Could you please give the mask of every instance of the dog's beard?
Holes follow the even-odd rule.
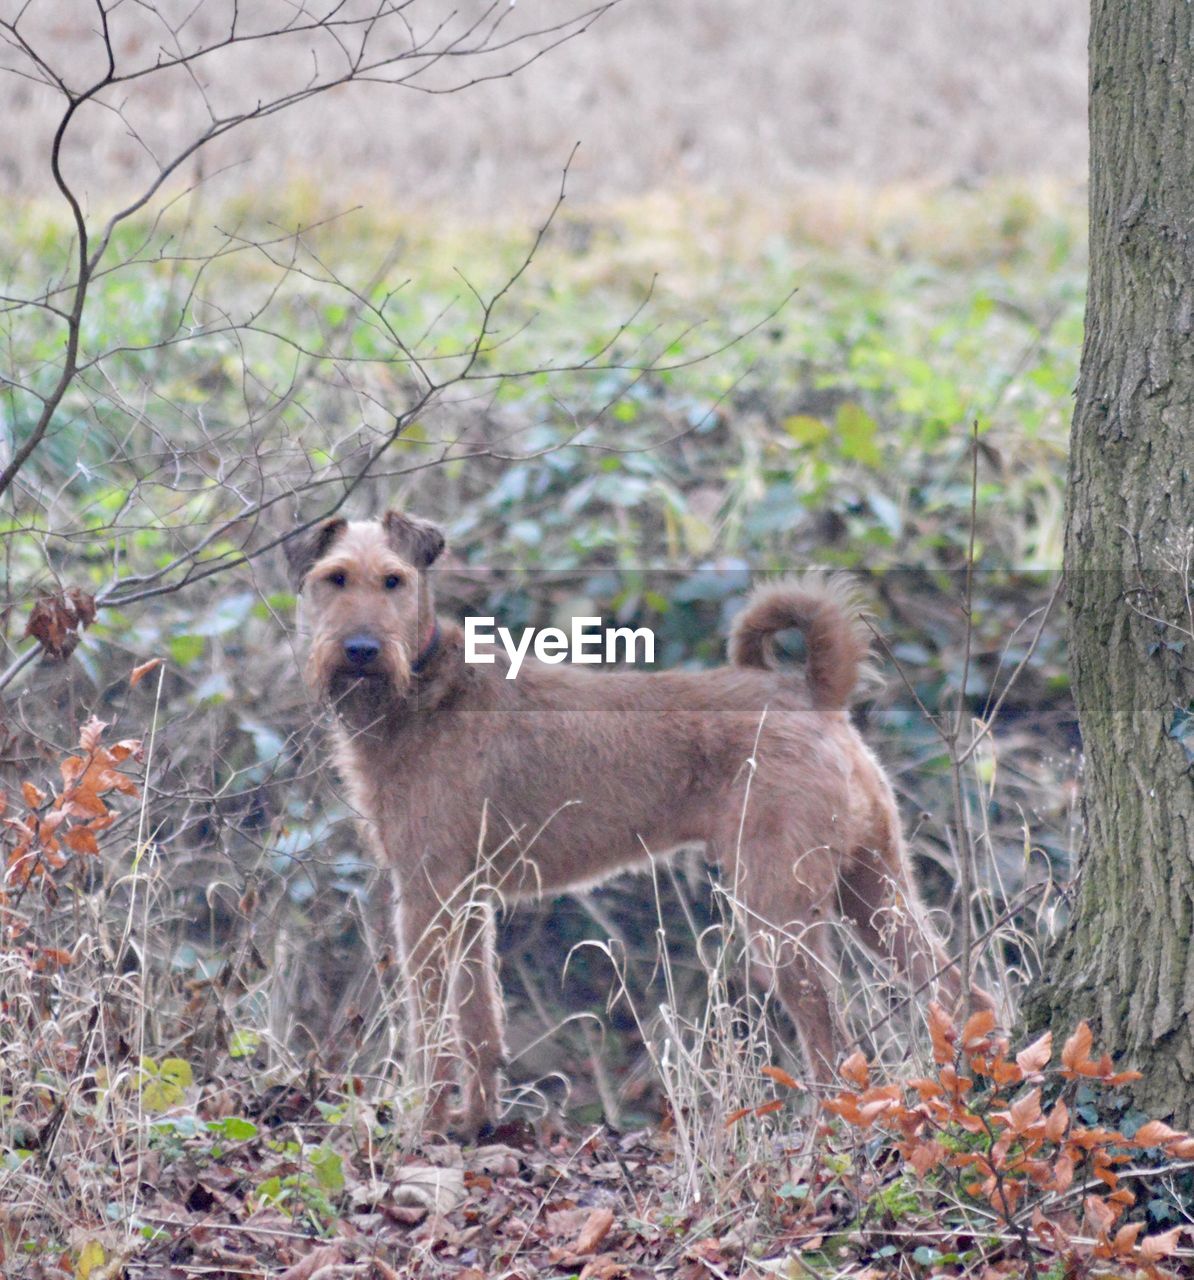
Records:
[[[386,654],[366,672],[353,670],[338,664],[338,647],[315,645],[308,663],[308,678],[337,716],[347,727],[356,731],[364,731],[380,723],[403,702],[409,690],[411,680],[409,662],[403,651],[392,651]]]
[[[402,702],[402,697],[387,674],[363,676],[347,672],[336,672],[328,682],[325,693],[327,700],[337,717],[348,727],[357,731],[364,731],[382,722]]]

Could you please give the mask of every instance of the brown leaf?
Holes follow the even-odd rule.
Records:
[[[50,657],[61,658],[67,656],[77,639],[71,632],[72,617],[61,598],[47,595],[37,598],[26,625],[25,636],[36,639]]]
[[[1047,1031],[1015,1056],[1016,1062],[1026,1074],[1033,1074],[1041,1071],[1047,1066],[1052,1054],[1052,1031]]]
[[[31,809],[39,808],[46,802],[47,794],[28,781],[24,781],[22,785],[22,793],[26,806]]]
[[[762,1073],[790,1090],[804,1090],[805,1086],[781,1068],[774,1066],[768,1065],[761,1068]]]
[[[84,826],[77,826],[66,832],[63,837],[63,843],[74,852],[93,855],[99,855],[99,846],[94,833],[91,828]]]
[[[922,1178],[945,1157],[945,1148],[935,1140],[915,1143],[906,1155],[908,1162]]]
[[[854,1051],[842,1064],[840,1068],[840,1074],[850,1083],[859,1088],[865,1088],[869,1081],[869,1070],[866,1058],[859,1049]]]
[[[952,1063],[954,1056],[953,1043],[955,1032],[951,1019],[939,1002],[934,1001],[929,1004],[928,1021],[935,1061],[939,1066]]]
[[[65,594],[68,603],[68,607],[73,608],[77,626],[81,628],[91,625],[95,620],[97,613],[95,597],[77,587],[71,587]]]
[[[1069,1115],[1067,1106],[1063,1100],[1059,1100],[1047,1117],[1045,1123],[1045,1138],[1055,1143],[1060,1142],[1064,1136],[1069,1123]]]
[[[579,1274],[578,1280],[620,1280],[630,1274],[627,1264],[616,1256],[611,1254],[598,1256],[586,1264]]]
[[[1075,1167],[1072,1157],[1064,1153],[1059,1155],[1053,1165],[1053,1176],[1051,1189],[1059,1193],[1065,1193],[1073,1183]]]
[[[1147,1263],[1152,1263],[1161,1258],[1170,1256],[1177,1248],[1180,1235],[1184,1228],[1179,1226],[1163,1233],[1147,1236],[1140,1244],[1140,1258]]]
[[[63,595],[47,594],[37,598],[26,625],[25,635],[35,639],[40,643],[48,656],[59,659],[68,657],[78,643],[78,632],[94,621],[96,614],[95,599],[90,594],[77,587],[68,589]]]
[[[134,668],[130,675],[129,683],[131,688],[135,688],[142,678],[163,664],[164,659],[159,657],[148,660]]]
[[[1041,1090],[1037,1088],[1032,1090],[1029,1094],[1013,1103],[1010,1108],[1011,1128],[1016,1135],[1021,1134],[1040,1117],[1041,1111],[1040,1102]]]
[[[107,722],[101,721],[93,715],[88,720],[82,727],[80,732],[79,743],[81,749],[88,754],[94,753],[100,742],[104,730],[108,727]]]
[[[612,1227],[615,1215],[608,1208],[599,1208],[592,1211],[572,1247],[572,1252],[577,1255],[593,1253]]]
[[[1146,1147],[1160,1146],[1174,1139],[1181,1139],[1187,1137],[1185,1133],[1178,1131],[1159,1121],[1149,1121],[1142,1125],[1136,1132],[1132,1141],[1139,1146]]]
[[[1091,1029],[1086,1021],[1082,1021],[1063,1046],[1061,1058],[1063,1068],[1070,1073],[1083,1074],[1083,1067],[1092,1066],[1089,1055],[1093,1040]]]
[[[1129,1256],[1134,1252],[1135,1242],[1144,1225],[1142,1222],[1134,1222],[1123,1225],[1116,1234],[1112,1243],[1112,1251],[1115,1256]]]
[[[973,1013],[967,1020],[962,1030],[961,1041],[964,1048],[968,1051],[975,1049],[984,1042],[996,1026],[996,1016],[993,1011],[984,1009]]]
[[[277,1280],[309,1280],[314,1273],[324,1267],[338,1265],[344,1262],[343,1243],[339,1241],[315,1249],[280,1275]]]
[[[1085,1217],[1097,1233],[1105,1235],[1111,1230],[1117,1216],[1115,1209],[1099,1196],[1089,1195],[1084,1198]]]

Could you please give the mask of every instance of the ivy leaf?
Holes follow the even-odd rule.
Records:
[[[308,1153],[308,1157],[318,1184],[325,1191],[333,1194],[343,1190],[345,1185],[341,1156],[337,1152],[326,1146],[321,1146]]]
[[[1194,703],[1185,709],[1179,708],[1174,712],[1172,723],[1168,731],[1168,736],[1177,741],[1182,747],[1188,762],[1194,763]]]
[[[874,419],[855,402],[846,402],[838,408],[835,423],[839,437],[840,448],[843,457],[870,467],[878,467],[882,459],[877,439],[878,427]]]

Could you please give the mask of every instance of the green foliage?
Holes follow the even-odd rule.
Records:
[[[288,1215],[303,1217],[318,1230],[327,1231],[339,1216],[332,1200],[346,1187],[341,1156],[326,1145],[306,1149],[297,1143],[268,1144],[292,1159],[306,1163],[310,1170],[302,1168],[290,1173],[272,1175],[259,1183],[253,1198],[260,1204],[269,1205]]]
[[[137,1082],[141,1095],[142,1105],[147,1112],[156,1113],[167,1111],[185,1100],[185,1092],[194,1083],[191,1065],[180,1058],[166,1058],[159,1063],[148,1057],[142,1057]]]

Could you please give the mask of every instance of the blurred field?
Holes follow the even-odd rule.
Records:
[[[228,161],[244,161],[229,184],[259,194],[302,177],[352,199],[365,191],[389,208],[447,202],[478,214],[496,207],[538,207],[551,193],[574,142],[582,142],[570,189],[573,201],[593,203],[652,190],[694,187],[704,192],[778,199],[809,186],[903,182],[970,183],[1009,173],[1081,180],[1085,170],[1085,4],[1078,0],[1010,0],[1006,3],[864,0],[846,7],[780,0],[624,0],[586,32],[517,74],[447,97],[370,85],[334,92],[223,144],[205,160],[206,172]],[[27,81],[0,75],[0,183],[9,195],[25,200],[51,191],[45,148],[54,124],[50,94]],[[115,116],[98,114],[67,161],[92,200],[102,201],[146,159]],[[99,53],[89,8],[71,0],[43,0],[31,10],[65,54],[59,65],[70,82],[83,84]],[[296,74],[293,57],[273,49],[215,66],[211,76],[217,100],[236,91],[267,97]],[[188,118],[184,92],[155,85],[142,103],[136,85],[122,97],[163,146]],[[525,29],[583,7],[554,0],[521,0],[509,23]],[[231,7],[222,1],[199,6],[186,29],[191,37],[214,35]],[[420,3],[408,11],[420,31],[447,14],[449,5]],[[454,7],[466,18],[485,12],[478,0]],[[136,10],[129,7],[112,18],[133,28]],[[131,33],[124,54],[144,53]]]

